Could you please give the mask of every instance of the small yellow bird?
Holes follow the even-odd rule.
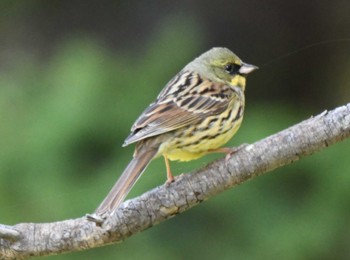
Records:
[[[160,93],[155,101],[144,111],[131,128],[131,133],[124,142],[124,146],[137,142],[133,158],[107,196],[95,211],[97,215],[111,214],[117,209],[152,159],[160,156],[164,156],[167,172],[167,182],[172,182],[174,178],[170,171],[169,160],[191,161],[211,152],[221,152],[228,153],[233,150],[220,147],[231,139],[241,125],[245,104],[244,92],[246,83],[246,75],[255,70],[256,66],[245,63],[231,51],[226,48],[212,48],[185,66],[165,87]]]

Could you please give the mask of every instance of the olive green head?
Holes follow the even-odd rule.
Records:
[[[216,47],[211,49],[200,56],[186,66],[184,70],[190,70],[194,71],[198,73],[202,76],[216,82],[221,82],[227,84],[233,85],[244,88],[245,86],[245,79],[246,75],[253,71],[257,69],[258,67],[243,62],[238,56],[228,49],[220,47]]]

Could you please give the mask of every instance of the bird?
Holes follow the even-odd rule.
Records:
[[[209,153],[218,152],[229,154],[233,152],[232,148],[220,147],[230,140],[240,127],[243,117],[245,105],[245,96],[246,76],[259,67],[244,62],[228,48],[220,47],[215,47],[202,54],[187,65],[166,84],[154,102],[149,105],[134,123],[131,129],[131,134],[126,138],[123,147],[136,142],[133,158],[127,166],[109,193],[95,211],[95,215],[102,216],[113,213],[123,201],[150,162],[155,158],[162,156],[164,157],[167,174],[167,184],[175,181],[170,169],[169,160],[188,161],[199,158]]]

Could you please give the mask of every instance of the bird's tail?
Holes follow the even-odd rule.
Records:
[[[147,166],[153,158],[157,152],[157,149],[150,149],[137,152],[122,174],[109,193],[103,201],[94,212],[100,216],[106,213],[111,213],[118,208],[143,172]]]

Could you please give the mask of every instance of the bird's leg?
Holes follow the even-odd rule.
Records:
[[[244,143],[237,147],[222,147],[215,149],[211,149],[206,152],[211,153],[224,153],[226,154],[225,158],[225,162],[227,165],[227,163],[233,154],[240,150],[248,145],[249,144]]]
[[[165,156],[167,155],[163,155],[164,159],[165,159],[165,163],[167,172],[167,179],[166,183],[167,185],[174,181],[174,177],[171,172],[169,161],[167,157]]]
[[[221,148],[211,149],[206,152],[211,153],[223,153],[227,154],[236,152],[236,149],[238,148],[232,147],[234,148],[228,147],[219,147]]]

